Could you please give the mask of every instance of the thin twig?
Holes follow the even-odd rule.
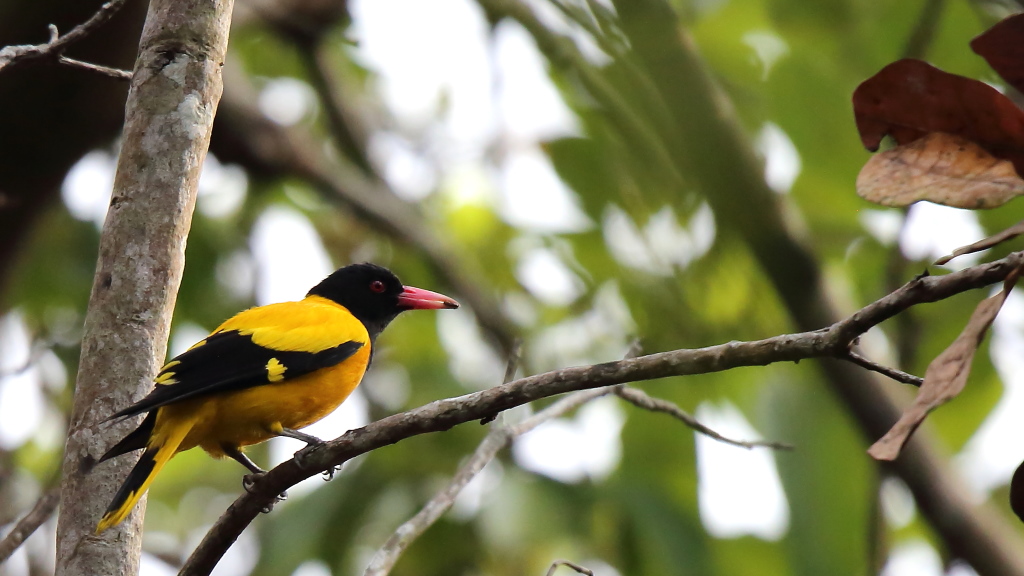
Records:
[[[847,360],[864,368],[884,375],[896,381],[918,387],[922,385],[924,379],[897,369],[885,366],[874,362],[850,349],[838,358]]]
[[[935,265],[943,265],[955,258],[967,254],[976,253],[993,247],[1001,243],[1017,237],[1024,233],[1024,221],[1021,221],[1008,228],[1003,230],[996,234],[983,239],[969,245],[958,248],[950,254],[942,257],[935,261]]]
[[[412,543],[450,509],[458,495],[465,487],[508,443],[508,434],[505,428],[496,425],[488,434],[467,461],[462,465],[449,483],[439,492],[415,515],[400,526],[374,555],[365,571],[363,576],[383,576],[389,573],[401,555]]]
[[[1024,252],[1017,252],[997,261],[979,265],[945,275],[916,278],[899,289],[824,329],[777,336],[758,341],[734,342],[697,349],[681,349],[596,365],[572,367],[518,379],[500,386],[455,398],[442,400],[385,418],[349,432],[309,453],[302,469],[291,459],[272,469],[252,490],[241,495],[217,521],[187,561],[180,574],[191,576],[208,574],[245,527],[257,517],[264,506],[284,490],[313,475],[375,449],[421,434],[447,430],[455,426],[540,399],[576,390],[592,389],[641,380],[717,372],[744,366],[757,366],[815,358],[835,358],[842,354],[854,339],[878,324],[915,305],[946,299],[954,295],[1000,282],[1024,262]],[[593,390],[589,394],[604,395],[605,390]],[[569,401],[574,395],[560,401]]]
[[[587,390],[582,390],[569,395],[555,402],[533,415],[508,428],[513,438],[521,436],[531,431],[546,422],[565,415],[593,400],[613,393],[615,386],[608,386]]]
[[[516,338],[513,342],[510,350],[502,383],[507,384],[513,380],[520,364],[522,351],[522,342],[520,338]],[[494,413],[480,420],[481,425],[491,424],[502,415],[499,413]]]
[[[365,571],[363,576],[387,576],[401,556],[408,547],[454,505],[456,498],[474,477],[505,448],[515,439],[545,422],[561,416],[592,400],[611,393],[613,386],[599,389],[577,392],[562,399],[534,415],[515,425],[505,426],[499,422],[494,424],[488,434],[470,457],[459,469],[448,484],[441,490],[414,516],[400,526],[374,555]],[[519,364],[521,348],[517,341],[509,357],[503,383],[508,384],[513,379]]]
[[[556,402],[534,415],[513,426],[495,425],[467,461],[460,468],[449,483],[428,502],[415,516],[401,525],[375,554],[362,576],[385,576],[389,573],[405,549],[421,535],[452,507],[458,495],[477,474],[516,438],[532,430],[543,423],[562,416],[590,401],[611,393],[614,387],[606,387],[601,389],[579,391]]]
[[[58,61],[60,64],[83,69],[98,73],[121,80],[131,80],[133,76],[132,72],[120,69],[86,62],[64,56],[59,56]]]
[[[553,576],[558,567],[565,566],[572,569],[578,573],[588,576],[594,576],[594,571],[567,560],[560,560],[562,559],[553,561],[545,576]]]
[[[614,388],[616,395],[630,403],[638,407],[651,411],[669,414],[682,422],[695,431],[706,436],[724,443],[748,449],[756,447],[765,447],[782,450],[792,450],[793,446],[787,443],[772,441],[744,441],[731,439],[722,435],[703,424],[673,403],[666,400],[652,397],[639,389],[620,385]]]
[[[511,350],[510,350],[505,372],[503,378],[502,383],[505,384],[513,380],[521,362],[522,348],[522,344],[521,339],[517,338],[513,342]]]
[[[50,25],[50,39],[47,43],[36,45],[13,45],[0,49],[0,71],[7,67],[21,62],[48,57],[54,58],[59,56],[70,46],[86,37],[105,23],[125,4],[126,0],[110,0],[101,6],[97,12],[85,22],[77,26],[63,36],[59,35],[55,26]]]
[[[50,489],[40,498],[33,507],[0,542],[0,564],[7,560],[28,537],[52,516],[60,500],[60,491],[59,486]]]

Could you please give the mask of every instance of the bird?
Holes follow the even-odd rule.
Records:
[[[165,364],[154,378],[155,387],[147,396],[110,416],[107,421],[147,414],[139,426],[107,451],[100,462],[138,450],[145,450],[97,524],[97,534],[121,523],[148,489],[154,477],[175,454],[198,446],[215,458],[231,457],[252,472],[242,482],[247,487],[265,472],[243,453],[243,448],[276,437],[293,437],[315,447],[324,441],[299,430],[333,412],[359,384],[372,359],[376,338],[403,310],[456,309],[460,304],[446,295],[404,285],[390,270],[368,262],[341,267],[311,289],[302,300],[272,304],[246,309],[227,320],[205,338]]]

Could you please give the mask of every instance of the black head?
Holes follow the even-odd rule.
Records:
[[[373,339],[400,313],[407,310],[426,309],[457,308],[459,303],[449,297],[422,289],[403,286],[399,279],[388,269],[369,263],[361,263],[340,268],[310,290],[307,295],[324,297],[342,305],[364,324]]]

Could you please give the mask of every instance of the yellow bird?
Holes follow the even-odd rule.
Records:
[[[166,364],[155,378],[156,388],[140,401],[114,414],[111,419],[149,413],[139,426],[102,456],[102,461],[140,449],[146,449],[95,528],[97,534],[122,522],[148,488],[154,477],[174,454],[199,446],[215,458],[231,457],[255,474],[264,472],[243,453],[241,448],[279,436],[293,437],[314,446],[324,441],[298,431],[333,412],[359,384],[370,362],[376,338],[397,315],[406,310],[457,308],[458,302],[441,294],[403,285],[393,273],[382,267],[366,263],[342,267],[311,289],[302,301],[280,303],[247,309],[226,321],[207,337]]]

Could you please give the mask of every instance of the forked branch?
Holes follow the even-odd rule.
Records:
[[[50,38],[48,42],[37,45],[12,45],[0,49],[0,72],[10,66],[27,61],[46,58],[52,58],[60,60],[63,64],[86,67],[108,75],[114,75],[111,71],[121,73],[122,79],[125,72],[69,59],[62,59],[62,54],[67,48],[88,36],[105,23],[125,4],[126,0],[110,0],[101,6],[99,10],[85,22],[77,26],[61,37],[54,25],[49,26]]]
[[[1002,281],[1024,262],[1024,252],[1017,252],[1001,260],[976,266],[943,276],[921,276],[843,320],[821,330],[776,336],[759,341],[734,342],[697,349],[682,349],[589,366],[572,367],[518,379],[487,390],[439,401],[388,417],[351,431],[309,453],[303,470],[291,459],[274,468],[248,493],[242,494],[216,523],[185,564],[180,574],[192,576],[209,574],[229,546],[266,505],[280,493],[298,482],[367,452],[421,434],[447,430],[459,424],[487,418],[510,408],[555,395],[577,390],[590,389],[643,380],[716,372],[743,366],[757,366],[815,358],[845,358],[852,342],[864,332],[914,305],[936,301]]]

